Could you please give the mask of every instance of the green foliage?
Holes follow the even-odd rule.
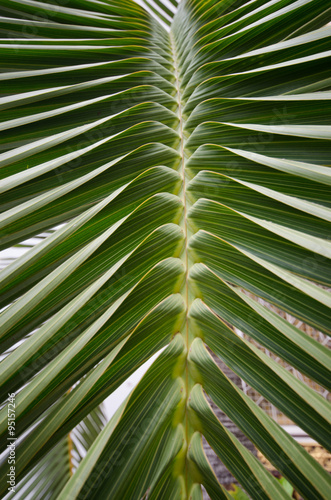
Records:
[[[279,479],[279,481],[282,486],[287,492],[291,497],[293,495],[294,490],[291,484],[283,477]]]
[[[246,493],[237,486],[233,484],[232,487],[234,489],[229,491],[229,492],[232,497],[236,500],[249,500],[249,497],[245,494]]]
[[[7,446],[7,394],[16,392],[16,476],[19,489],[30,480],[32,499],[44,498],[43,487],[54,482],[54,462],[58,481],[46,498],[151,500],[202,499],[202,484],[212,500],[233,498],[218,481],[204,453],[202,435],[252,499],[290,499],[291,490],[282,486],[240,442],[219,422],[206,399],[206,394],[224,411],[286,479],[307,500],[328,498],[331,478],[307,452],[223,374],[210,355],[207,346],[239,376],[320,443],[330,449],[330,403],[255,346],[241,332],[330,391],[330,351],[265,306],[266,301],[327,335],[330,331],[331,244],[330,156],[331,152],[330,33],[325,0],[251,0],[181,0],[176,14],[160,0],[145,1],[156,17],[131,0],[45,0],[2,0],[0,9],[1,109],[0,167],[1,183],[1,250],[47,232],[47,236],[2,270],[0,343],[2,349],[0,431],[2,450]],[[131,374],[160,350],[164,349],[106,426],[88,429],[82,421]],[[52,457],[67,456],[69,447],[60,448],[76,425],[81,425],[86,454],[72,475]],[[5,455],[0,465],[1,492],[6,493],[7,459]]]

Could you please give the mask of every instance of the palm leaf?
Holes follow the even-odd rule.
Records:
[[[91,413],[50,451],[46,454],[30,472],[25,475],[15,488],[15,492],[10,492],[5,498],[25,499],[23,498],[48,499],[56,499],[64,486],[69,480],[93,443],[97,436],[102,430],[106,422],[106,418],[101,405]]]
[[[331,54],[329,15],[324,0],[226,1],[182,0],[180,4],[146,0],[142,6],[131,1],[68,1],[3,0],[0,11],[1,107],[1,249],[7,249],[46,232],[47,236],[2,270],[0,345],[5,356],[2,361],[0,431],[3,454],[0,469],[2,494],[7,491],[7,394],[16,392],[16,477],[19,485],[30,485],[32,498],[39,498],[65,465],[62,451],[68,435],[80,423],[82,444],[87,451],[73,474],[63,474],[53,492],[53,498],[202,499],[202,484],[212,499],[232,498],[216,478],[202,447],[202,435],[251,498],[290,498],[287,492],[218,420],[209,405],[206,395],[232,420],[305,499],[327,499],[330,489],[330,477],[312,457],[223,374],[210,356],[208,348],[246,382],[326,448],[330,449],[330,406],[326,400],[236,332],[241,331],[318,384],[330,390],[330,353],[326,348],[257,301],[259,297],[327,335],[330,331],[331,248],[330,243],[330,124],[331,82],[327,67]],[[159,356],[101,432],[84,419],[142,365],[162,349]]]

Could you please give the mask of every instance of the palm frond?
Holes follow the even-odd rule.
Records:
[[[254,299],[258,297],[325,333],[330,333],[330,222],[331,86],[328,65],[331,56],[329,16],[324,0],[251,0],[184,0],[170,7],[159,0],[146,0],[147,9],[131,0],[71,1],[1,0],[0,53],[2,63],[0,108],[1,246],[4,250],[57,227],[52,233],[2,270],[0,348],[9,354],[2,362],[0,428],[2,451],[7,447],[7,393],[16,392],[16,479],[41,491],[52,482],[68,434],[147,360],[164,348],[129,396],[101,432],[84,421],[94,440],[74,473],[55,486],[55,498],[164,499],[202,499],[202,484],[212,499],[232,498],[216,477],[203,451],[202,435],[252,498],[289,499],[288,493],[216,418],[207,401],[206,394],[245,434],[305,499],[327,499],[330,489],[330,477],[312,457],[222,373],[209,354],[207,347],[240,377],[321,444],[330,450],[330,403],[235,331],[239,330],[324,387],[330,388],[330,351]],[[1,492],[6,493],[7,457],[4,452],[0,469]],[[159,22],[171,23],[170,32]],[[87,444],[84,432],[79,444]]]

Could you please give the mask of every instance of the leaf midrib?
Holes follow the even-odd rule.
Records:
[[[180,87],[179,64],[179,58],[177,53],[175,41],[172,33],[170,31],[169,35],[171,46],[174,70],[175,82],[177,101],[177,113],[179,120],[179,125],[178,132],[180,140],[178,148],[181,158],[178,170],[182,178],[182,186],[181,197],[183,205],[183,217],[181,221],[181,225],[184,233],[184,252],[183,259],[185,267],[185,281],[183,295],[185,303],[186,313],[185,322],[182,333],[186,348],[185,377],[186,404],[185,405],[185,434],[187,451],[192,435],[190,428],[188,413],[188,399],[191,388],[187,355],[189,351],[190,341],[188,320],[189,304],[189,291],[188,278],[189,270],[188,247],[187,203],[186,196],[185,161],[185,148],[184,121],[182,110],[182,103]],[[185,468],[185,484],[187,498],[189,494],[190,486],[188,466],[186,457]]]

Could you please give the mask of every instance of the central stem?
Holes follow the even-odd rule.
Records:
[[[188,277],[189,269],[188,246],[187,206],[186,193],[185,158],[185,148],[184,121],[182,111],[182,107],[180,87],[180,79],[178,59],[175,43],[171,32],[170,37],[174,69],[177,100],[178,105],[177,109],[177,113],[179,120],[179,129],[180,143],[178,149],[180,153],[180,162],[179,171],[182,177],[182,189],[181,196],[183,204],[183,213],[182,224],[184,235],[184,254],[183,258],[185,265],[185,271],[184,298],[186,306],[186,317],[184,329],[182,333],[185,342],[187,353],[186,357],[185,372],[186,397],[185,422],[186,445],[189,445],[193,431],[188,418],[187,405],[188,398],[193,385],[189,372],[187,357],[191,341],[190,336],[188,320],[189,304],[189,294]],[[186,498],[188,498],[191,487],[188,471],[188,464],[186,458],[185,471]]]

